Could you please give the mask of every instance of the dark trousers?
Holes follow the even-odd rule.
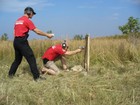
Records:
[[[33,73],[33,78],[35,79],[39,78],[39,74],[40,75],[38,70],[37,67],[36,60],[32,50],[29,45],[27,39],[27,37],[23,37],[21,38],[15,38],[14,40],[13,47],[14,45],[15,55],[15,59],[11,66],[10,70],[9,71],[9,76],[11,76],[15,75],[16,72],[18,67],[22,60],[23,56],[24,56],[28,63],[30,67],[31,71],[32,75]]]

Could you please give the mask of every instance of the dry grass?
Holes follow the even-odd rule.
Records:
[[[84,72],[63,72],[57,76],[47,76],[47,81],[38,82],[34,82],[31,75],[27,62],[23,60],[16,74],[16,78],[10,79],[7,77],[7,73],[14,57],[14,51],[12,47],[12,42],[1,42],[0,49],[0,92],[0,105],[139,105],[140,103],[140,70],[140,41],[137,41],[137,43],[132,43],[125,39],[109,39],[104,38],[104,39],[91,39],[90,64],[90,70],[87,74]],[[29,42],[35,54],[39,68],[42,64],[41,57],[45,50],[51,45],[52,45],[57,43],[61,41],[38,40],[34,40]],[[76,64],[82,64],[83,60],[83,53],[76,55],[67,58],[70,68]],[[69,42],[70,50],[77,49],[79,45],[84,45],[84,41],[76,41],[72,40]],[[58,66],[60,67],[60,63],[58,62]]]

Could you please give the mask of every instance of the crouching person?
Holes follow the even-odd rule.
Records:
[[[73,55],[82,51],[83,49],[84,48],[80,48],[73,51],[68,51],[68,46],[66,42],[63,42],[65,43],[55,45],[50,47],[51,48],[48,48],[42,57],[44,66],[43,65],[42,71],[41,69],[42,74],[46,74],[55,75],[59,74],[60,70],[59,69],[55,64],[54,62],[59,59],[60,59],[64,70],[65,70],[67,69],[66,60],[65,56],[72,55]]]

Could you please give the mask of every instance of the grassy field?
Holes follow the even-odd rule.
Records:
[[[9,79],[7,76],[9,69],[14,58],[14,52],[13,47],[11,41],[1,41],[0,48],[0,105],[140,105],[140,40],[136,39],[130,40],[127,39],[99,38],[97,39],[91,39],[91,45],[90,43],[91,48],[90,53],[90,70],[87,74],[85,71],[80,72],[76,72],[72,71],[66,72],[62,71],[58,76],[52,76],[46,75],[47,80],[39,82],[34,82],[28,65],[24,58],[16,73],[16,75],[13,79]],[[44,52],[49,46],[60,42],[61,41],[41,40],[31,40],[30,44],[35,54],[37,62],[39,69],[42,65],[41,57]],[[84,55],[85,54],[81,53],[67,58],[67,62],[70,68],[76,65],[83,65]],[[70,40],[69,42],[70,50],[73,50],[77,48],[81,45],[84,45],[84,41],[80,41]],[[61,67],[60,62],[57,62],[57,66]]]

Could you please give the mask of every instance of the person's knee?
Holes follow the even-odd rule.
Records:
[[[33,64],[37,62],[36,61],[34,54],[29,54],[25,56],[25,57],[28,62],[29,63]]]
[[[30,54],[29,55],[28,53],[27,58],[34,59],[35,58],[33,53]]]

